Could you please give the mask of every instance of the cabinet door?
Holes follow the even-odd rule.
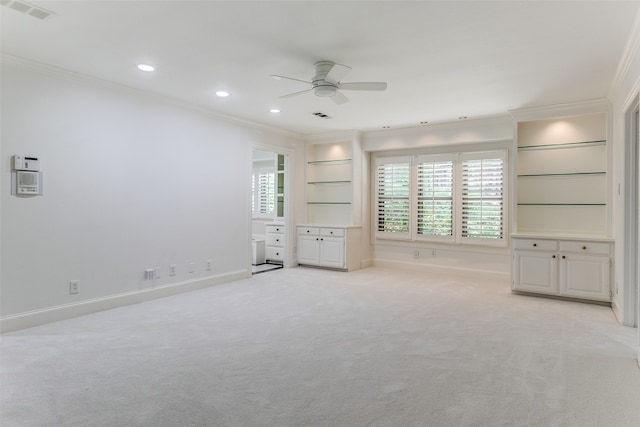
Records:
[[[561,295],[570,297],[608,301],[610,300],[610,265],[609,258],[605,256],[583,255],[567,253],[561,254],[560,275],[560,291]]]
[[[557,254],[543,251],[539,252],[515,251],[514,270],[514,290],[519,291],[540,293],[557,295],[558,291],[557,268]]]
[[[345,268],[344,249],[344,238],[322,237],[320,241],[320,265],[328,267],[339,268]]]
[[[320,242],[318,236],[298,236],[297,242],[298,242],[297,252],[298,258],[298,262],[301,264],[305,264],[318,265],[320,262],[320,250],[319,252]]]

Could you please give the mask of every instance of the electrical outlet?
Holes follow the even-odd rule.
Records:
[[[413,254],[414,259],[419,259],[420,257],[420,252],[419,250],[415,250],[414,252],[414,256]]]
[[[188,270],[190,274],[194,273],[195,271],[195,263],[191,262],[190,264],[189,262],[189,270]]]
[[[153,277],[154,279],[158,279],[162,276],[160,274],[161,272],[161,271],[159,267],[157,267],[154,270]]]
[[[172,264],[169,267],[169,276],[175,276],[176,274],[176,265]]]
[[[212,269],[212,261],[210,260],[206,260],[205,263],[205,270],[207,271],[211,271]]]
[[[154,269],[145,269],[145,273],[144,276],[145,280],[152,280],[154,277]]]
[[[77,281],[70,281],[69,284],[69,294],[72,295],[79,294],[79,281],[75,280]]]

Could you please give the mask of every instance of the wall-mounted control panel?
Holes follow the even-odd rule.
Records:
[[[37,157],[20,155],[13,155],[13,166],[16,171],[30,171],[35,172],[39,171],[39,160]]]
[[[42,195],[42,174],[40,171],[40,162],[39,158],[33,156],[15,155],[13,157],[12,185],[11,190],[13,195]]]

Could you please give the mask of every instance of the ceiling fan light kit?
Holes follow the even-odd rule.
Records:
[[[287,98],[297,96],[307,92],[312,91],[317,97],[330,97],[334,103],[341,104],[348,102],[348,98],[339,90],[383,91],[387,89],[387,82],[355,82],[341,83],[341,80],[352,70],[348,66],[328,61],[320,61],[315,63],[315,74],[311,81],[307,81],[279,75],[273,75],[272,77],[278,80],[291,80],[310,84],[312,88],[281,96],[280,98]]]

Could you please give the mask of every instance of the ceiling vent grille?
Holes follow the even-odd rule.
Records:
[[[21,0],[0,0],[0,4],[9,8],[42,20],[46,19],[54,15],[54,13]]]
[[[317,112],[315,113],[311,113],[314,115],[321,118],[328,119],[329,119],[333,118],[321,112]]]

